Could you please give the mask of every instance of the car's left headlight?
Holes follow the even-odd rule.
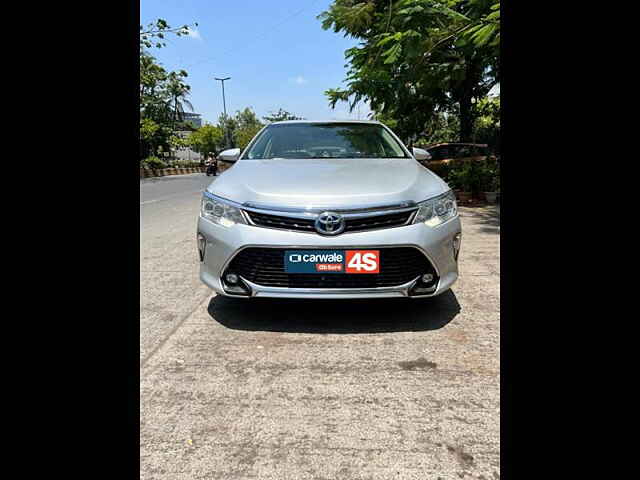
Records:
[[[226,227],[230,227],[236,224],[246,224],[245,219],[240,209],[205,191],[202,198],[201,207],[201,216],[213,222]]]
[[[422,222],[429,226],[434,227],[439,225],[450,219],[455,217],[458,213],[456,200],[453,191],[449,190],[448,192],[418,204],[419,209],[414,219],[414,224]]]

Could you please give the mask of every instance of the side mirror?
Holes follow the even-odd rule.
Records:
[[[225,150],[219,154],[218,158],[222,161],[227,162],[235,162],[237,161],[239,157],[241,152],[240,148],[232,148],[234,149],[229,149]]]
[[[418,161],[428,161],[432,158],[431,154],[427,151],[423,149],[415,147],[413,147],[413,154],[414,158]]]

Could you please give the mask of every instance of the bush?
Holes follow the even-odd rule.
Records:
[[[481,171],[481,186],[482,191],[492,192],[496,192],[500,190],[500,166],[498,161],[494,158],[489,158],[484,162]]]
[[[142,168],[151,169],[162,169],[167,168],[167,164],[159,158],[155,156],[151,156],[141,161]]]
[[[460,162],[453,165],[447,177],[447,181],[452,189],[457,189],[466,192],[470,192],[476,195],[481,191],[483,178],[484,162],[471,160],[469,161]]]
[[[447,177],[444,179],[453,190],[470,191],[467,183],[466,173],[463,168],[458,167],[458,168],[453,167],[448,173]]]
[[[447,165],[438,165],[438,172],[435,168],[433,171],[446,181],[452,189],[470,192],[477,196],[481,192],[499,191],[500,187],[500,177],[499,162],[494,158],[490,157],[482,161],[474,160],[470,160],[451,163]]]

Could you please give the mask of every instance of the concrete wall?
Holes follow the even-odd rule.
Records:
[[[191,148],[184,148],[175,150],[172,152],[172,156],[176,157],[178,162],[200,161],[202,156],[198,153],[190,149]],[[186,138],[190,135],[191,131],[177,131],[176,134],[182,138]]]
[[[184,149],[174,150],[173,154],[178,160],[182,162],[193,161],[200,161],[202,156],[198,153],[191,150],[191,149],[186,148]]]

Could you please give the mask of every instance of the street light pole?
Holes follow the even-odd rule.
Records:
[[[229,145],[230,147],[230,142],[228,136],[228,130],[227,126],[228,122],[226,108],[226,101],[225,96],[224,83],[225,81],[230,79],[232,77],[220,78],[214,77],[216,81],[221,81],[222,87],[223,105],[225,121],[224,131],[225,135],[225,139],[228,147]]]

